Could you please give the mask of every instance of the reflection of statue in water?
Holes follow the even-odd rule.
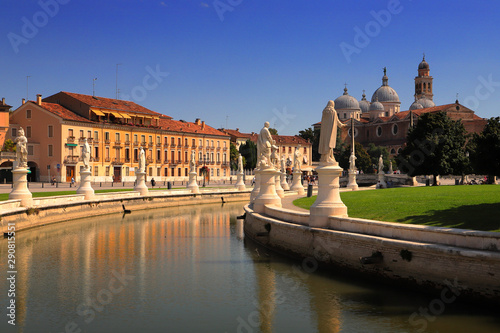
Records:
[[[354,152],[351,152],[351,154],[349,158],[349,164],[350,164],[349,168],[351,171],[355,171],[356,167],[355,169],[355,162],[357,158],[358,157],[356,157]]]
[[[258,156],[258,160],[257,167],[266,166],[272,166],[271,161],[271,149],[274,143],[272,136],[269,131],[269,126],[270,126],[269,122],[265,122],[264,126],[261,130],[257,142]]]
[[[84,166],[84,171],[88,171],[90,168],[90,148],[86,137],[84,140],[84,144],[82,150],[82,159]]]
[[[318,150],[319,154],[321,154],[320,162],[326,162],[330,164],[335,163],[335,159],[333,155],[333,150],[336,146],[337,127],[343,127],[347,125],[341,123],[339,119],[336,111],[334,107],[335,106],[334,102],[330,100],[327,105],[323,111],[322,116],[320,134],[320,138]]]
[[[195,158],[196,160],[196,152],[194,151],[192,151],[190,163],[190,173],[195,172],[196,172],[196,163]]]
[[[240,173],[240,174],[244,172],[243,169],[243,163],[242,156],[243,155],[239,154],[238,159],[238,173]]]
[[[27,138],[25,137],[23,128],[20,128],[18,132],[18,136],[16,138],[14,142],[16,143],[16,154],[17,168],[27,168]]]
[[[384,164],[383,159],[383,155],[380,155],[379,160],[378,166],[379,172],[379,173],[383,173]]]
[[[302,155],[300,151],[300,145],[297,145],[299,146],[295,149],[294,158],[294,172],[301,171],[301,161]]]
[[[142,147],[141,148],[139,154],[139,168],[138,166],[139,172],[145,172],[146,163],[145,158],[145,153]]]

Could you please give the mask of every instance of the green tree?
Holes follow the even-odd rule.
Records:
[[[16,146],[14,142],[10,139],[6,139],[2,148],[2,151],[9,152],[16,152]]]
[[[238,158],[239,154],[238,150],[234,144],[232,143],[230,143],[230,166],[232,170],[237,170],[238,166]]]
[[[434,175],[434,185],[437,185],[437,175],[462,174],[466,171],[469,163],[466,155],[465,146],[467,137],[465,128],[460,120],[454,121],[441,111],[436,113],[425,113],[418,120],[417,125],[409,130],[407,137],[407,144],[398,157],[398,165],[401,171],[408,173],[410,176],[421,175]]]
[[[470,158],[473,170],[478,174],[487,174],[491,182],[494,176],[500,176],[500,117],[495,118],[490,118],[482,132],[479,134],[475,133],[469,143],[467,149],[470,153]]]
[[[269,131],[271,135],[278,135],[278,130],[274,128],[269,128]]]
[[[372,163],[370,156],[361,144],[355,141],[355,148],[356,164],[356,168],[364,173],[373,173]],[[349,159],[351,152],[351,147],[341,143],[341,147],[338,156],[338,160],[339,166],[346,170],[349,168]]]
[[[245,165],[245,169],[253,169],[256,167],[257,159],[257,148],[256,144],[252,141],[247,139],[246,143],[241,145],[239,151],[244,158],[246,162],[244,165]]]
[[[313,130],[312,128],[307,128],[307,129],[299,131],[299,136],[312,143],[312,160],[315,161],[319,161],[320,157],[319,153],[318,152],[319,142],[319,138],[320,130],[318,129]]]
[[[378,169],[378,165],[380,156],[381,154],[383,156],[384,166],[384,171],[388,171],[389,165],[389,152],[387,148],[381,146],[377,146],[372,143],[370,143],[368,147],[367,152],[369,154],[371,161],[371,170],[370,174],[374,172],[374,169]]]

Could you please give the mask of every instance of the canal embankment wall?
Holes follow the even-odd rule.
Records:
[[[420,288],[439,293],[443,293],[452,288],[455,294],[465,298],[491,301],[500,305],[500,237],[498,233],[402,224],[352,218],[329,217],[329,228],[313,228],[308,225],[309,213],[268,206],[262,214],[254,212],[248,204],[245,208],[246,215],[244,227],[245,236],[268,248],[297,257],[314,259],[318,265],[332,266],[341,271],[363,275],[373,279]]]
[[[82,218],[123,212],[123,207],[130,211],[160,208],[219,203],[241,202],[250,200],[250,191],[223,190],[214,190],[193,194],[188,191],[150,191],[149,195],[141,196],[139,192],[132,191],[128,192],[117,192],[97,194],[90,200],[85,200],[85,195],[70,195],[34,198],[32,207],[24,207],[20,205],[21,200],[9,200],[0,202],[0,232],[7,233],[9,223],[15,223],[15,232],[31,228]]]

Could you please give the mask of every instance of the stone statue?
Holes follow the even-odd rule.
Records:
[[[383,155],[380,155],[378,165],[379,173],[383,173],[384,164],[383,159]]]
[[[335,106],[334,102],[330,100],[324,110],[322,114],[320,136],[318,151],[321,155],[320,162],[326,162],[332,164],[336,162],[333,154],[333,150],[336,146],[337,127],[343,127],[347,125],[341,123],[339,119],[336,111],[334,107]]]
[[[82,159],[84,166],[84,171],[88,171],[90,168],[90,148],[86,137],[84,140],[84,143],[82,151]]]
[[[244,173],[243,168],[243,161],[242,156],[243,155],[239,154],[238,159],[238,173]]]
[[[265,122],[264,126],[261,130],[257,140],[258,156],[259,154],[257,166],[272,166],[271,161],[271,149],[274,144],[274,141],[269,131],[269,126],[270,126],[269,122]]]
[[[281,163],[281,173],[285,173],[286,171],[286,163],[285,158],[286,157],[282,156]]]
[[[272,153],[271,156],[271,161],[272,165],[278,167],[279,160],[278,151],[278,147],[274,145],[271,148]]]
[[[301,161],[302,155],[300,151],[300,146],[299,144],[295,150],[294,157],[294,172],[302,171],[301,170],[301,165],[302,165]]]
[[[351,171],[355,171],[356,170],[355,163],[356,160],[358,158],[356,157],[354,152],[351,152],[351,154],[349,158],[349,162],[350,166],[349,168]]]
[[[27,168],[27,138],[25,137],[23,128],[21,127],[18,132],[18,136],[16,138],[14,142],[16,143],[16,154],[17,168]]]
[[[139,154],[139,165],[138,170],[143,173],[145,172],[146,164],[145,153],[142,147],[141,148]]]
[[[193,149],[191,156],[190,165],[190,173],[191,173],[195,172],[196,174],[196,153]]]
[[[389,166],[389,174],[393,174],[394,173],[393,168],[392,161],[391,159]]]

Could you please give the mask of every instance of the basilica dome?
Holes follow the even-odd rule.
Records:
[[[422,108],[427,108],[434,107],[435,105],[435,103],[431,100],[425,97],[423,97],[418,100],[415,102],[422,105],[424,107]]]
[[[360,106],[358,101],[354,97],[349,95],[347,92],[347,88],[344,88],[344,92],[342,96],[341,96],[334,100],[336,110],[341,110],[345,109],[352,110],[360,110]]]
[[[424,108],[421,104],[416,101],[414,101],[411,105],[409,109],[409,110],[413,110],[420,109]]]
[[[384,75],[382,79],[382,86],[377,89],[372,96],[371,102],[373,103],[376,99],[377,97],[379,102],[395,102],[399,103],[400,102],[399,97],[395,90],[391,87],[388,84],[388,78],[386,74],[386,70],[384,67]]]
[[[363,92],[362,98],[359,102],[359,106],[360,108],[362,113],[366,113],[369,112],[370,104],[370,102],[366,100],[366,96],[364,92],[363,90]]]
[[[418,68],[419,69],[429,69],[429,65],[425,60],[425,54],[422,61],[419,65]]]
[[[375,99],[371,104],[369,110],[371,112],[381,112],[385,111],[383,104],[379,102],[377,98],[375,98]]]

